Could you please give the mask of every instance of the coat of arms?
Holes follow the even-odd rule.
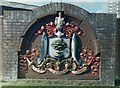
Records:
[[[93,74],[98,74],[99,70],[99,67],[100,55],[98,55],[94,56],[92,50],[87,51],[87,49],[83,47],[82,46],[81,37],[84,37],[84,34],[82,30],[77,26],[69,22],[65,22],[64,16],[63,18],[61,15],[63,13],[59,12],[58,15],[58,17],[56,17],[54,22],[52,22],[48,23],[40,28],[35,34],[36,36],[41,35],[41,41],[39,49],[32,48],[34,49],[30,50],[27,50],[25,55],[21,55],[21,59],[22,58],[27,61],[27,65],[34,71],[42,74],[46,72],[47,71],[49,71],[54,74],[67,74],[65,73],[70,72],[73,74],[82,74],[87,72],[91,72]]]

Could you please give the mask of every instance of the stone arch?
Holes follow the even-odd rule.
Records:
[[[30,48],[28,45],[32,41],[34,33],[40,28],[40,26],[44,25],[44,24],[54,20],[55,15],[56,17],[56,12],[59,11],[64,11],[65,16],[69,18],[77,25],[78,25],[85,34],[87,41],[88,44],[92,44],[91,46],[94,50],[94,54],[97,54],[99,51],[98,39],[96,35],[95,29],[92,26],[89,21],[89,17],[90,13],[83,9],[77,6],[71,4],[65,3],[49,3],[51,4],[47,4],[37,8],[33,10],[34,16],[34,17],[33,21],[29,24],[25,30],[22,35],[23,38],[21,39],[20,50],[26,50]]]
[[[33,45],[32,44],[35,39],[37,39],[37,36],[36,38],[35,33],[36,33],[38,29],[39,30],[41,26],[52,21],[53,22],[56,16],[56,12],[59,11],[64,11],[65,20],[68,22],[74,23],[76,25],[83,31],[85,35],[84,38],[81,39],[81,41],[83,45],[83,47],[89,46],[88,47],[88,48],[93,50],[93,54],[95,55],[99,53],[100,50],[99,49],[98,39],[96,35],[96,32],[92,25],[91,25],[89,21],[90,13],[83,9],[74,5],[69,4],[65,3],[52,3],[50,4],[44,5],[33,10],[34,16],[34,18],[30,24],[29,22],[29,24],[26,28],[22,35],[21,41],[19,49],[20,50],[19,54],[24,54],[26,50],[30,50]],[[25,78],[25,74],[23,74],[24,76]]]
[[[52,14],[56,14],[57,11],[64,11],[65,13],[66,14],[75,18],[76,19],[81,18],[78,20],[82,19],[80,20],[88,20],[89,16],[88,18],[89,14],[90,13],[85,10],[77,6],[71,4],[65,3],[49,3],[51,4],[47,4],[39,7],[33,10],[34,15],[34,19],[32,21],[25,30],[22,35],[26,35],[25,34],[31,25],[33,24],[39,19],[48,15]]]

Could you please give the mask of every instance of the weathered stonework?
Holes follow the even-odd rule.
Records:
[[[3,21],[4,23],[3,28],[4,30],[2,34],[3,34],[3,59],[4,65],[3,63],[4,70],[3,68],[3,73],[6,73],[3,75],[4,79],[8,79],[9,78],[13,80],[16,80],[17,79],[18,69],[18,52],[20,39],[23,32],[25,28],[29,23],[30,21],[31,23],[32,17],[31,11],[4,11],[4,17]]]
[[[116,15],[106,14],[96,14],[96,16],[94,17],[97,17],[91,20],[96,22],[93,23],[95,23],[96,31],[100,41],[101,47],[101,55],[102,53],[101,58],[102,58],[101,61],[101,81],[106,81],[107,78],[108,80],[109,78],[108,82],[105,83],[107,83],[114,84],[115,74],[115,67],[116,51]],[[112,26],[110,28],[110,25],[114,25]],[[110,17],[113,16],[112,18]]]
[[[3,16],[0,16],[0,81],[2,78],[2,36],[3,24]]]
[[[115,80],[116,76],[115,75],[116,53],[116,29],[117,31],[116,24],[116,16],[115,14],[95,13],[90,13],[81,8],[78,7],[70,4],[62,3],[51,3],[53,4],[49,4],[39,7],[34,7],[36,8],[31,7],[32,9],[27,8],[27,10],[22,8],[22,9],[15,10],[14,11],[15,7],[9,10],[5,9],[3,9],[3,17],[0,17],[0,53],[0,62],[2,59],[2,80],[7,81],[30,81],[32,81],[28,79],[20,80],[22,79],[18,79],[18,52],[20,49],[23,36],[24,36],[29,29],[29,27],[37,21],[37,20],[50,14],[55,14],[57,10],[58,11],[62,11],[61,10],[65,12],[65,14],[75,18],[81,18],[77,20],[84,20],[90,24],[96,32],[97,34],[97,38],[100,41],[101,62],[100,67],[100,79],[98,80],[59,80],[47,79],[49,80],[42,79],[36,80],[34,79],[35,82],[48,82],[48,84],[52,84],[55,85],[57,81],[59,85],[99,85],[101,86],[106,85],[111,86],[109,85],[114,85]],[[94,39],[96,39],[96,38],[91,36],[90,38],[92,43],[93,41],[94,43]],[[9,7],[8,7],[6,8],[11,8]]]
[[[117,42],[116,40],[117,45],[116,43],[117,47],[116,49],[117,53],[115,54],[117,54],[116,59],[116,74],[117,78],[120,78],[120,70],[119,65],[120,61],[119,57],[120,59],[120,53],[119,55],[120,51],[120,40],[119,42],[120,34],[120,18],[118,19],[117,20],[117,26],[118,30],[116,32],[117,37],[116,35],[117,39],[116,37]]]

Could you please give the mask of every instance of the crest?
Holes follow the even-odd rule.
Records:
[[[99,67],[100,55],[98,55],[94,56],[92,50],[88,50],[82,46],[82,43],[81,38],[84,37],[84,34],[82,30],[76,25],[69,22],[65,22],[65,21],[64,17],[61,16],[61,12],[58,13],[59,16],[55,18],[55,21],[53,22],[46,23],[46,25],[41,26],[41,27],[35,34],[35,36],[41,35],[41,38],[40,47],[36,49],[37,48],[32,48],[32,50],[27,50],[25,55],[20,55],[21,58],[24,58],[20,61],[24,60],[27,61],[27,67],[31,68],[34,71],[41,74],[46,73],[44,72],[49,71],[54,74],[65,74],[69,72],[73,74],[81,74],[85,73],[90,72],[93,74],[98,74],[99,70],[98,69]],[[23,68],[20,69],[23,70]]]
[[[49,50],[48,48],[49,52],[48,50],[49,53],[48,53],[50,57],[54,58],[58,60],[62,60],[69,57],[70,55],[70,38],[64,37],[61,38],[57,37],[53,37],[49,38]]]

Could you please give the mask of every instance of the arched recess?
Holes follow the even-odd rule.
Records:
[[[33,23],[28,26],[30,28],[27,28],[27,32],[25,29],[25,33],[23,33],[22,37],[22,41],[21,45],[20,50],[25,50],[29,49],[31,45],[30,44],[35,36],[34,35],[35,32],[39,29],[40,29],[41,26],[45,25],[45,24],[50,22],[54,22],[54,21],[56,14],[52,14],[45,16],[36,20],[32,22]],[[80,18],[76,18],[69,15],[65,14],[66,22],[70,22],[74,23],[74,24],[79,26],[81,30],[85,33],[86,41],[86,42],[91,43],[92,41],[92,46],[90,47],[94,47],[91,49],[94,49],[97,54],[99,51],[98,46],[99,48],[98,43],[98,42],[96,34],[93,27],[87,22],[83,20]]]
[[[74,5],[63,3],[51,3],[53,4],[48,4],[40,7],[34,10],[34,13],[36,17],[35,18],[26,28],[22,35],[22,37],[20,45],[19,50],[25,50],[30,48],[30,46],[28,46],[32,40],[33,37],[35,32],[43,25],[45,25],[47,23],[52,22],[50,21],[54,22],[56,14],[56,12],[61,10],[64,11],[65,19],[66,17],[66,22],[68,21],[74,23],[78,26],[79,26],[82,31],[84,32],[87,39],[88,43],[91,43],[91,41],[93,45],[92,46],[95,51],[95,53],[98,53],[99,51],[98,38],[97,38],[95,29],[93,28],[89,21],[89,12],[88,12],[85,10],[81,8]],[[45,12],[41,12],[43,9],[44,11]],[[56,6],[56,8],[53,7]],[[41,13],[39,13],[40,11]],[[62,6],[64,7],[61,7]]]
[[[36,9],[33,11],[34,13],[35,18],[26,28],[22,35],[21,41],[19,49],[21,53],[25,53],[26,50],[31,50],[31,49],[36,43],[36,41],[38,41],[37,44],[39,48],[40,42],[39,43],[41,36],[35,36],[35,33],[39,30],[42,25],[43,27],[46,23],[53,22],[54,22],[56,15],[57,11],[64,11],[64,14],[65,22],[69,22],[72,23],[77,26],[83,31],[84,35],[84,37],[80,37],[82,43],[82,47],[87,47],[88,50],[93,50],[93,54],[95,55],[99,53],[100,51],[99,49],[98,38],[97,38],[95,29],[93,28],[89,21],[89,12],[88,12],[85,10],[76,6],[70,4],[62,3],[51,3],[53,4],[48,4],[40,7]]]

